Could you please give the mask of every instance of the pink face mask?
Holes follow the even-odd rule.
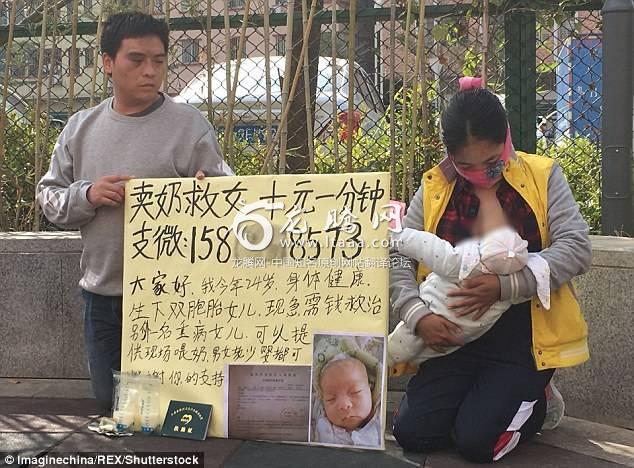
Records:
[[[457,172],[464,178],[477,187],[490,188],[502,179],[502,172],[506,164],[510,158],[513,150],[512,145],[512,141],[509,127],[507,130],[506,139],[503,151],[499,159],[495,162],[486,166],[485,168],[476,170],[461,169],[455,163],[452,156],[450,154],[449,156]]]

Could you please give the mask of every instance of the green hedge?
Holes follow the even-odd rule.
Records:
[[[12,115],[9,119],[6,132],[6,154],[0,181],[0,193],[5,211],[9,231],[27,231],[33,228],[35,180],[34,142],[35,132],[33,125]],[[554,158],[560,163],[582,212],[593,233],[600,233],[601,170],[600,149],[597,143],[581,137],[572,139],[566,137],[555,144],[547,144],[543,140],[539,142],[538,153]],[[390,171],[390,127],[389,122],[385,116],[372,131],[356,136],[353,145],[353,164],[355,172]],[[419,184],[421,172],[443,158],[443,148],[435,125],[429,124],[428,136],[423,137],[420,129],[415,143],[414,170],[415,186]],[[266,151],[265,145],[237,141],[235,170],[238,175],[258,174]],[[317,173],[335,173],[334,142],[333,137],[315,141],[315,163]],[[50,158],[59,130],[52,127],[49,131],[47,146],[43,158],[43,171],[47,170]],[[396,160],[397,197],[400,199],[403,161],[399,155]],[[401,154],[401,114],[397,111],[396,153]],[[339,144],[340,167],[345,168],[346,142]],[[47,230],[56,228],[41,217],[41,228]]]
[[[36,134],[32,119],[27,119],[12,113],[8,115],[5,133],[5,158],[0,173],[0,196],[3,202],[0,206],[4,211],[7,225],[5,229],[9,231],[28,231],[33,229],[35,202],[35,187],[38,182],[35,178],[35,148]],[[51,155],[60,130],[54,127],[49,127],[46,145],[42,150],[42,170],[44,174],[48,169]],[[41,230],[47,230],[54,229],[54,226],[41,216]],[[42,131],[46,128],[43,121]]]
[[[580,207],[580,211],[588,223],[593,234],[600,234],[601,230],[601,156],[599,144],[584,137],[564,138],[553,144],[548,144],[544,139],[538,142],[538,153],[555,159],[561,166],[570,186],[574,196]]]

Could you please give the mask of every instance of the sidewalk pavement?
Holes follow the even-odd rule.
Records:
[[[66,453],[99,452],[133,453],[138,452],[204,452],[206,467],[248,468],[255,467],[329,467],[371,468],[392,467],[460,468],[469,466],[522,467],[553,467],[616,468],[622,466],[634,467],[634,431],[607,426],[578,419],[566,417],[558,429],[539,435],[531,441],[521,445],[500,461],[490,465],[473,465],[464,461],[451,451],[439,452],[427,455],[405,453],[399,448],[391,434],[386,434],[386,452],[365,451],[273,443],[210,438],[202,442],[137,435],[130,437],[111,438],[89,431],[86,426],[99,416],[91,394],[89,380],[0,379],[0,452],[16,452],[29,457]],[[390,392],[388,400],[388,416],[392,411],[401,394]],[[0,467],[17,465],[6,465],[3,455],[0,459]]]

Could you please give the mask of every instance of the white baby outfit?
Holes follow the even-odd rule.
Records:
[[[448,308],[448,303],[459,299],[446,296],[450,290],[458,288],[460,281],[484,274],[508,275],[528,266],[537,280],[537,296],[546,310],[550,308],[550,270],[546,261],[539,254],[527,252],[527,243],[510,227],[503,227],[492,231],[481,238],[467,239],[454,247],[448,242],[431,233],[407,228],[398,233],[393,233],[393,241],[400,253],[418,261],[428,267],[432,271],[420,285],[420,297],[432,313],[445,317],[462,329],[461,339],[466,343],[476,340],[492,327],[501,315],[513,304],[524,302],[531,298],[519,298],[513,301],[497,301],[477,320],[473,321],[473,313],[459,318],[456,312]],[[388,365],[393,366],[400,363],[407,363],[416,366],[428,359],[453,352],[460,347],[447,347],[444,353],[440,353],[425,345],[422,339],[406,326],[407,315],[389,336],[388,343]]]
[[[382,432],[381,434],[380,404],[375,410],[374,416],[363,427],[350,431],[333,424],[326,417],[325,412],[316,418],[315,431],[312,441],[327,444],[346,445],[371,447],[376,448],[381,446]],[[322,408],[324,406],[318,405]]]

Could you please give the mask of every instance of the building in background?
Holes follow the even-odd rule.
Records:
[[[600,15],[596,12],[578,12],[563,24],[554,25],[544,12],[537,20],[537,103],[539,116],[551,116],[558,107],[562,113],[564,103],[584,118],[590,114],[574,104],[600,91],[593,77],[598,73],[597,61],[577,60],[574,71],[566,75],[564,71],[566,65],[577,56],[578,44],[590,37],[600,37]],[[101,70],[101,64],[94,35],[78,36],[77,52],[71,65],[70,27],[72,0],[55,4],[59,6],[56,20],[63,34],[54,38],[50,26],[44,54],[42,95],[51,115],[62,118],[68,115],[68,93],[70,69],[75,68],[75,111],[86,107],[112,92]],[[174,97],[210,62],[217,64],[238,57],[240,28],[230,28],[228,39],[224,28],[212,29],[209,38],[206,29],[207,0],[127,0],[128,4],[139,6],[159,17],[182,18],[191,16],[193,26],[199,28],[186,31],[172,31],[166,91]],[[435,85],[440,107],[455,92],[458,77],[466,73],[478,74],[481,49],[482,26],[478,17],[446,16],[439,18],[427,18],[423,30],[427,61],[427,76]],[[366,71],[371,83],[382,94],[384,103],[389,102],[390,54],[394,54],[394,70],[395,88],[399,89],[404,75],[413,76],[415,45],[419,30],[414,25],[411,29],[409,58],[405,64],[402,20],[396,23],[395,48],[391,53],[389,18],[366,18],[360,18],[355,54],[357,63]],[[11,88],[28,103],[35,101],[39,59],[39,35],[27,38],[16,38],[13,48],[11,70]],[[504,41],[503,20],[491,18],[489,35],[489,81],[497,93],[504,93]],[[242,56],[252,58],[264,56],[267,45],[262,27],[247,28]],[[271,55],[284,55],[291,45],[286,35],[286,25],[271,27],[268,45]],[[222,17],[227,4],[230,16],[242,16],[246,0],[210,0],[212,16]],[[101,10],[101,3],[97,0],[79,0],[79,22],[95,22]],[[17,22],[23,25],[36,15],[39,1],[26,0],[19,3]],[[337,57],[347,58],[348,29],[346,24],[337,24],[336,44]],[[330,23],[321,26],[320,56],[330,56],[332,39]],[[359,0],[359,8],[390,8],[390,0]],[[0,26],[8,24],[10,0],[0,0]],[[286,13],[286,0],[268,0],[271,13]],[[470,0],[427,0],[428,5],[471,4]],[[252,12],[263,14],[263,4],[252,2]],[[348,8],[348,0],[336,0],[338,9]],[[333,0],[326,0],[322,8],[330,10]],[[575,88],[571,87],[570,78],[580,77]],[[567,121],[580,123],[581,117],[566,117]],[[591,117],[590,124],[597,128],[596,117]],[[125,2],[119,2],[119,8],[125,8]],[[0,60],[1,70],[5,60]]]

